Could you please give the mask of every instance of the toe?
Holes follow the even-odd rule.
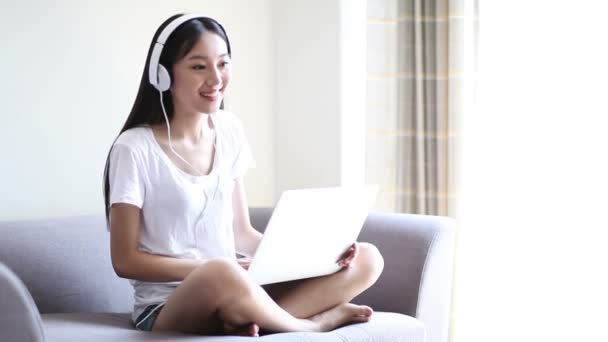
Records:
[[[258,336],[259,332],[259,325],[252,323],[240,326],[237,326],[226,323],[225,322],[223,326],[224,330],[224,334],[228,335],[245,336]]]
[[[369,316],[355,316],[353,320],[354,323],[362,323],[370,321],[371,317]]]
[[[372,310],[369,306],[361,305],[362,306],[358,306],[356,311],[356,315],[370,317],[373,313],[373,308]]]
[[[259,326],[256,324],[253,323],[249,325],[247,329],[248,335],[253,337],[255,336],[259,336]]]

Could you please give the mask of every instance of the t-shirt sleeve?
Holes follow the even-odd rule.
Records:
[[[235,157],[232,169],[232,178],[235,179],[243,176],[249,168],[255,168],[255,161],[243,127],[240,120],[235,116],[234,119],[234,125]]]
[[[110,206],[115,203],[127,203],[142,208],[145,190],[142,174],[142,170],[143,166],[139,161],[138,155],[129,146],[120,144],[114,145],[110,154],[109,178],[110,190]]]

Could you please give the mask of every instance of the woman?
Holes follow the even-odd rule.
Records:
[[[235,258],[235,251],[248,257],[254,254],[262,236],[251,226],[243,178],[253,160],[241,123],[235,115],[223,109],[223,97],[231,78],[231,54],[229,41],[223,27],[213,19],[195,15],[175,15],[159,27],[151,44],[136,100],[124,126],[109,153],[104,174],[104,192],[106,212],[111,238],[111,257],[115,272],[121,277],[130,279],[135,290],[134,325],[141,330],[168,330],[200,334],[233,334],[256,336],[260,328],[271,332],[328,331],[349,323],[368,321],[372,315],[372,308],[348,303],[351,299],[372,285],[378,279],[383,267],[382,257],[374,245],[354,243],[339,262],[343,269],[333,275],[260,287],[247,276],[248,260]]]

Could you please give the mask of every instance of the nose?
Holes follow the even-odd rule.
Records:
[[[217,88],[221,87],[222,81],[222,76],[221,71],[216,67],[214,67],[209,69],[210,71],[207,78],[205,83],[209,86],[216,88],[217,86]]]

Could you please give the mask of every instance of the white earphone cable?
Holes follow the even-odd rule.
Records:
[[[167,132],[170,150],[180,159],[185,163],[200,176],[203,176],[203,173],[201,172],[192,165],[182,157],[173,149],[172,145],[170,124],[166,112],[163,101],[163,92],[159,90],[160,97],[160,101],[162,109],[166,122],[167,128]]]
[[[163,101],[163,92],[159,90],[160,98],[160,102],[161,106],[165,119],[167,127],[167,131],[170,150],[179,158],[185,163],[189,166],[201,176],[203,176],[202,172],[199,171],[175,151],[172,146],[170,131],[170,125],[167,113],[166,112]],[[220,175],[217,175],[216,185],[212,197],[208,196],[206,190],[202,190],[205,197],[205,203],[203,209],[198,216],[196,221],[195,226],[198,225],[198,222],[203,219],[209,205],[209,201],[214,201],[220,184]],[[215,153],[217,153],[217,148],[214,139],[214,145]],[[198,246],[198,237],[195,242]]]

